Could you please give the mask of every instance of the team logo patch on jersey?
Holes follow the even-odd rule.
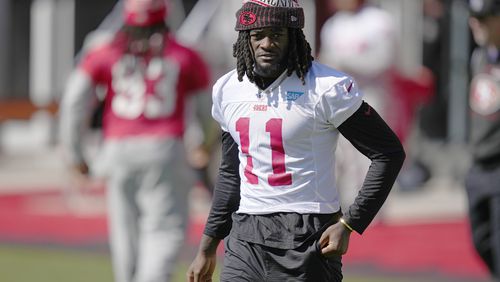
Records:
[[[473,111],[480,114],[486,116],[498,112],[500,109],[500,81],[495,80],[495,79],[492,75],[482,74],[475,77],[472,82],[471,86],[470,105]]]
[[[289,101],[295,101],[299,98],[305,93],[303,92],[287,91],[286,94],[286,100]]]
[[[268,107],[267,105],[266,105],[257,104],[253,106],[253,110],[256,111],[267,111]]]

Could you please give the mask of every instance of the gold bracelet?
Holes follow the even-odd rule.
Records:
[[[339,220],[346,228],[352,232],[355,230],[344,220],[346,219],[340,218]]]

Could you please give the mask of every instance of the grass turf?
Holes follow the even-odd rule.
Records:
[[[112,273],[110,260],[108,252],[104,252],[68,249],[60,249],[48,247],[32,246],[22,246],[0,245],[0,281],[11,282],[52,282],[56,281],[61,282],[112,282]],[[416,282],[420,280],[382,276],[378,277],[373,275],[362,275],[347,273],[344,282]],[[185,281],[185,275],[189,262],[185,261],[180,263],[172,282],[181,282]],[[214,281],[218,281],[219,271],[217,270],[214,276]]]

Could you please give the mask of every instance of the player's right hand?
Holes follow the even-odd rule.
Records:
[[[71,168],[71,172],[72,178],[71,177],[72,185],[70,186],[83,187],[89,187],[93,186],[93,182],[90,176],[90,170],[86,162],[84,161],[77,163],[73,164]]]
[[[208,255],[202,252],[199,252],[189,268],[187,274],[187,282],[212,282],[213,273],[215,269],[216,263],[216,254]]]
[[[83,161],[79,163],[74,165],[73,168],[75,171],[82,175],[89,175],[89,168],[86,162]]]
[[[346,228],[341,222],[337,222],[326,229],[322,234],[319,241],[321,249],[321,253],[326,257],[333,255],[343,255],[347,252],[350,238],[351,231]]]

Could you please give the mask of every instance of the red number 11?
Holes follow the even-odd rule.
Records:
[[[291,185],[292,181],[291,173],[286,173],[285,160],[285,154],[283,145],[282,130],[282,119],[274,118],[266,122],[266,132],[269,132],[270,136],[270,143],[272,154],[271,158],[272,162],[273,174],[268,175],[268,181],[271,186],[278,186]],[[240,136],[240,142],[242,153],[246,155],[247,161],[244,171],[244,174],[250,184],[258,184],[258,177],[252,172],[253,168],[253,159],[249,152],[250,139],[249,134],[250,118],[240,118],[236,123],[236,131],[238,131]]]

